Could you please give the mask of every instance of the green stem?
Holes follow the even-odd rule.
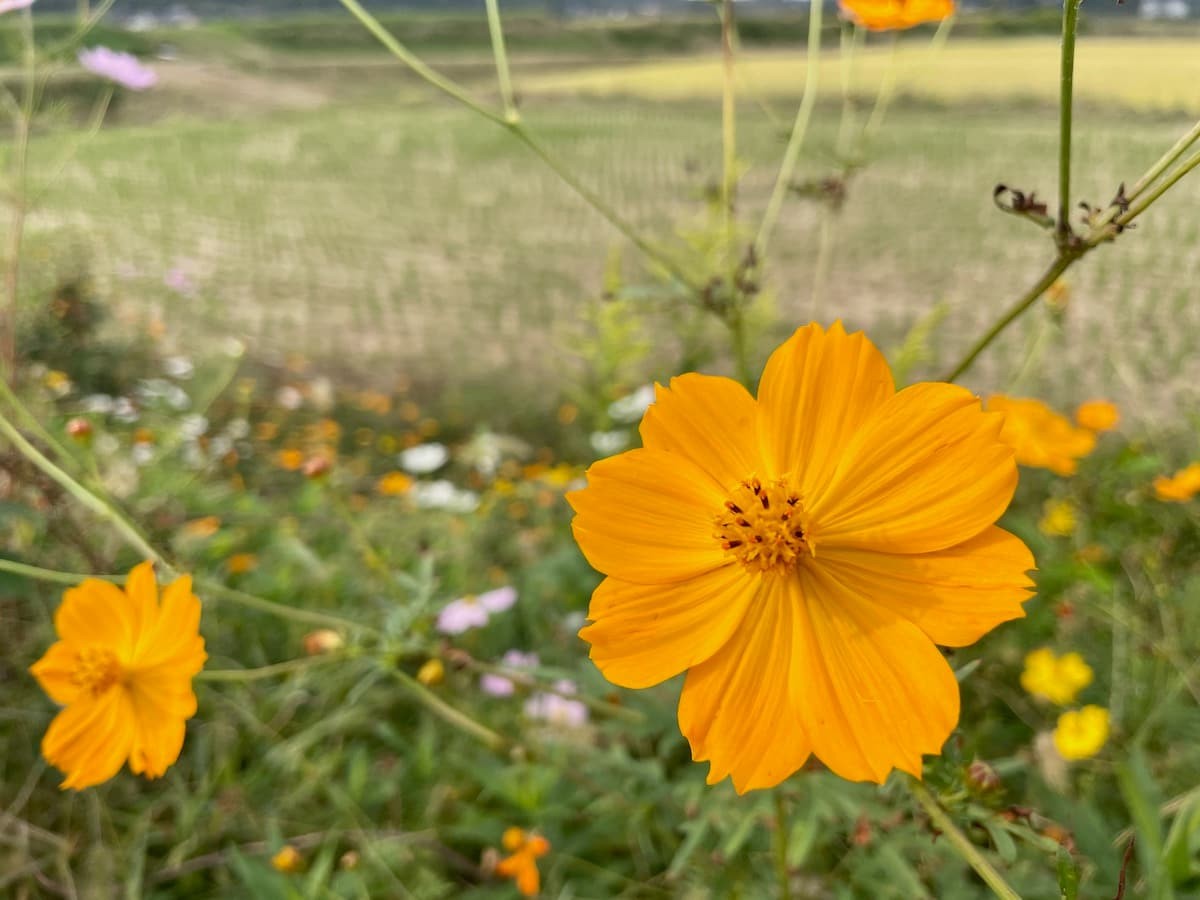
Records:
[[[888,108],[894,95],[898,79],[898,55],[899,33],[894,31],[891,36],[888,64],[878,90],[874,106],[863,131],[863,154],[881,127]]]
[[[504,118],[507,122],[514,123],[520,120],[510,76],[508,61],[498,5],[498,0],[486,0],[486,5],[492,50],[496,67],[501,97],[505,112]]]
[[[754,247],[758,260],[764,258],[799,158],[817,96],[820,58],[822,3],[811,3],[810,8],[805,82],[801,100],[789,140],[764,216],[754,243]]]
[[[906,780],[909,790],[928,815],[932,822],[958,853],[990,888],[995,896],[1005,900],[1021,900],[1020,895],[1010,887],[1001,875],[957,827],[938,801],[929,791],[922,782],[910,776]]]
[[[566,166],[517,121],[513,121],[485,107],[473,98],[459,85],[440,75],[393,37],[382,24],[355,0],[341,0],[343,5],[388,51],[425,81],[485,118],[507,129],[531,150],[569,187],[636,246],[644,255],[658,263],[695,293],[699,294],[703,289],[703,285],[690,276],[666,254],[637,233],[633,226],[595,193],[582,184]]]
[[[20,16],[23,47],[22,98],[14,123],[15,133],[13,138],[12,207],[5,279],[8,307],[3,319],[3,330],[0,336],[0,378],[16,380],[16,335],[19,305],[20,256],[28,205],[27,188],[29,139],[35,103],[36,85],[36,52],[32,11],[27,6]]]
[[[780,900],[791,900],[791,882],[788,861],[788,850],[790,830],[784,797],[781,788],[777,787],[774,792],[776,853],[775,861]]]
[[[855,62],[866,31],[849,21],[844,21],[839,36],[839,62],[842,99],[841,118],[836,145],[836,157],[844,165],[851,155],[851,147],[855,116],[854,102]]]
[[[811,298],[810,299],[810,319],[820,322],[822,314],[822,297],[824,285],[831,265],[836,234],[836,220],[839,213],[827,204],[822,212],[819,228],[817,256],[814,266]]]
[[[1066,247],[1071,235],[1069,216],[1070,206],[1073,97],[1073,76],[1078,13],[1082,0],[1063,0],[1063,19],[1061,53],[1060,92],[1059,189],[1059,206],[1057,228],[1057,242],[1060,250]]]
[[[203,670],[195,676],[196,680],[219,682],[247,682],[266,679],[302,671],[334,662],[344,662],[347,657],[345,653],[325,653],[318,655],[285,661],[256,668],[223,670]]]
[[[1200,153],[1197,153],[1184,162],[1139,202],[1131,206],[1127,212],[1117,216],[1113,221],[1122,227],[1126,226],[1140,215],[1166,192],[1185,176],[1200,165]]]
[[[754,388],[753,377],[749,362],[748,336],[744,316],[741,310],[735,310],[725,318],[726,323],[730,330],[734,354],[734,360],[738,381],[753,393]]]
[[[1130,201],[1134,200],[1156,180],[1200,138],[1200,119],[1195,125],[1178,140],[1132,187],[1125,198]]]
[[[331,614],[290,606],[260,597],[229,587],[218,581],[204,577],[197,577],[195,581],[197,588],[210,595],[229,601],[238,605],[299,623],[360,632],[378,635],[378,630],[373,627]]]
[[[734,236],[734,212],[737,175],[736,136],[736,100],[733,46],[734,22],[733,0],[722,0],[721,13],[722,91],[722,173],[721,192],[722,214],[726,247],[731,269],[737,265],[736,255],[733,248]],[[731,288],[733,280],[731,271]]]
[[[0,402],[6,402],[28,430],[51,449],[65,464],[78,470],[78,463],[74,456],[69,453],[64,445],[53,436],[21,401],[6,381],[0,377]]]
[[[414,678],[399,669],[389,667],[387,671],[407,688],[417,701],[423,705],[432,713],[454,727],[479,740],[494,751],[501,751],[507,748],[509,742],[505,738],[444,701]]]
[[[952,383],[965,372],[982,352],[1014,321],[1022,315],[1082,254],[1077,253],[1060,253],[1037,282],[1017,300],[1003,316],[977,341],[962,359],[942,380]]]
[[[76,585],[90,578],[122,584],[126,577],[122,575],[112,576],[63,572],[25,564],[6,559],[0,559],[0,571],[11,573],[25,578],[70,586]]]
[[[171,569],[160,553],[154,549],[129,520],[113,506],[107,503],[84,487],[67,473],[56,465],[26,440],[4,414],[0,411],[0,433],[11,441],[18,451],[65,490],[83,506],[89,509],[101,519],[110,523],[142,558],[154,561],[166,570]]]

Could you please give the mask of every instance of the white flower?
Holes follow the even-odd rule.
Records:
[[[150,462],[154,458],[155,450],[152,444],[139,442],[135,444],[132,449],[132,457],[136,465],[143,466]]]
[[[277,405],[284,409],[292,411],[299,409],[303,402],[303,395],[297,388],[288,385],[279,388],[275,398]]]
[[[593,450],[601,457],[608,456],[621,452],[630,445],[630,433],[624,430],[615,430],[613,431],[602,431],[594,432],[588,437]]]
[[[184,416],[180,421],[179,426],[179,430],[182,436],[188,440],[194,440],[207,432],[209,425],[207,418],[201,415],[195,414]]]
[[[455,513],[471,513],[479,506],[478,495],[471,491],[459,488],[447,480],[441,479],[430,482],[418,482],[414,487],[411,495],[419,508],[440,509]]]
[[[399,466],[411,474],[427,474],[435,471],[445,465],[449,459],[449,454],[447,449],[443,444],[434,442],[421,444],[404,450],[398,456]]]
[[[236,440],[241,440],[247,437],[250,433],[250,423],[244,418],[239,417],[229,421],[225,430],[231,439]]]
[[[168,376],[181,380],[186,380],[192,377],[194,373],[194,364],[190,359],[184,356],[172,356],[163,360],[163,367]]]
[[[115,418],[124,423],[129,424],[137,421],[139,417],[138,410],[129,398],[123,397],[119,397],[115,399],[112,410],[112,414]]]
[[[531,696],[524,705],[524,712],[527,717],[545,721],[562,728],[575,728],[583,726],[588,720],[588,709],[584,703],[562,695],[576,694],[577,690],[573,682],[566,680],[559,680],[554,685],[556,693],[538,693]]]
[[[114,408],[114,400],[112,396],[105,394],[93,394],[83,399],[82,404],[83,411],[87,413],[93,413],[106,415],[112,412]]]
[[[640,420],[648,407],[655,401],[655,387],[651,383],[640,387],[633,392],[613,402],[608,408],[608,414],[615,421],[621,423],[632,423]]]

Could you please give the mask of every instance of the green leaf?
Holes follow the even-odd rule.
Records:
[[[1200,791],[1192,791],[1177,814],[1167,837],[1162,856],[1162,868],[1173,884],[1180,885],[1195,875],[1194,857],[1200,846]]]
[[[1072,855],[1065,847],[1059,846],[1057,853],[1057,874],[1061,900],[1077,900],[1080,880],[1080,869]]]
[[[1118,783],[1135,828],[1139,861],[1150,882],[1151,888],[1147,896],[1156,900],[1170,900],[1173,896],[1170,883],[1159,869],[1159,863],[1163,856],[1164,843],[1158,811],[1161,803],[1159,792],[1145,761],[1142,751],[1136,747],[1131,750],[1128,760],[1118,765],[1117,770]]]

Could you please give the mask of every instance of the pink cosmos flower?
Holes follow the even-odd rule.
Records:
[[[576,685],[567,679],[555,682],[556,693],[538,693],[531,696],[524,705],[524,712],[527,717],[545,721],[553,725],[568,728],[579,728],[588,722],[588,707],[580,701],[571,699],[563,694],[575,694],[577,690]]]
[[[105,47],[97,47],[85,50],[80,50],[77,55],[81,65],[91,72],[114,82],[131,90],[140,91],[148,89],[157,83],[157,75],[129,53],[114,51]]]
[[[436,625],[437,630],[445,634],[460,634],[468,630],[485,625],[491,614],[505,611],[515,603],[517,596],[514,588],[506,586],[475,596],[467,596],[454,601],[442,609],[438,616]]]
[[[34,0],[0,0],[0,14],[29,7],[33,4]]]
[[[493,673],[484,673],[480,680],[480,687],[486,694],[496,697],[505,697],[513,695],[515,691],[515,683],[513,678]],[[501,666],[510,669],[535,668],[541,663],[536,653],[523,653],[518,650],[509,650],[502,656]],[[525,678],[517,678],[516,681],[525,682]]]

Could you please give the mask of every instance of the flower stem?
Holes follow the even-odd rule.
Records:
[[[126,577],[122,575],[111,576],[63,572],[21,563],[12,560],[0,558],[0,571],[6,572],[30,579],[72,586],[90,578],[122,584]]]
[[[910,776],[906,780],[909,790],[928,815],[934,825],[945,837],[958,853],[990,888],[995,896],[1004,900],[1021,900],[1020,895],[1010,887],[1001,875],[959,829],[938,801],[929,791],[921,781]]]
[[[775,862],[780,900],[791,900],[791,882],[788,861],[788,850],[790,834],[790,829],[785,800],[781,788],[777,787],[774,791],[775,823]]]
[[[805,80],[801,100],[776,181],[754,243],[754,249],[759,260],[764,258],[799,158],[813,109],[817,98],[821,39],[822,3],[811,3],[810,7]]]
[[[28,148],[36,95],[36,52],[32,11],[28,7],[21,11],[20,17],[23,48],[22,95],[19,111],[14,115],[12,207],[5,278],[5,288],[8,300],[8,307],[1,323],[3,328],[0,334],[0,378],[11,378],[15,383],[16,369],[16,336],[19,302],[20,257],[28,208]]]
[[[1066,247],[1072,234],[1069,221],[1071,181],[1072,120],[1073,114],[1073,76],[1078,13],[1082,0],[1063,0],[1063,18],[1061,52],[1060,95],[1059,176],[1059,207],[1056,238],[1060,250]]]
[[[503,751],[509,744],[505,738],[444,701],[414,678],[397,668],[390,667],[386,670],[407,688],[417,701],[442,720],[477,739],[494,751]]]
[[[303,671],[328,663],[345,661],[347,655],[336,653],[327,653],[318,655],[289,660],[277,663],[249,669],[203,670],[195,676],[196,680],[219,682],[250,682]]]
[[[1138,203],[1131,206],[1127,212],[1116,216],[1114,222],[1121,226],[1126,226],[1136,218],[1165,193],[1169,189],[1190,172],[1200,165],[1200,153],[1196,153],[1172,172],[1170,176],[1160,183]]]
[[[491,43],[504,110],[504,117],[507,122],[514,123],[519,121],[520,117],[515,100],[515,96],[511,81],[507,56],[498,4],[498,0],[486,0],[486,5]]]
[[[299,623],[368,633],[375,635],[379,634],[378,629],[355,621],[331,614],[287,605],[232,588],[214,579],[198,576],[195,580],[197,588],[208,594],[250,609],[254,609],[281,618]]]
[[[721,12],[722,90],[722,172],[721,193],[722,213],[725,241],[731,272],[731,288],[733,283],[732,270],[738,265],[733,245],[735,226],[734,215],[737,174],[736,133],[736,101],[734,59],[734,19],[733,0],[722,0]]]
[[[941,380],[952,383],[965,372],[991,343],[1014,321],[1022,315],[1055,281],[1064,272],[1080,257],[1080,253],[1060,253],[1039,280],[1024,293],[1009,309],[972,347],[956,366],[949,371]]]

